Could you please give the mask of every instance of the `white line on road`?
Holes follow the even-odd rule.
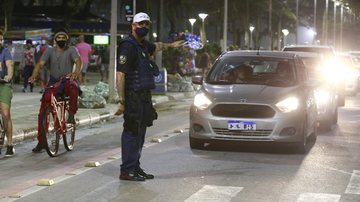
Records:
[[[358,170],[353,170],[352,177],[351,175],[350,181],[346,189],[345,193],[348,194],[358,194],[359,196],[360,192],[360,171]]]
[[[318,193],[302,193],[304,194],[300,194],[299,199],[298,197],[297,202],[338,202],[340,199],[341,195],[334,194]]]
[[[242,187],[226,186],[206,185],[203,187],[197,192],[185,200],[185,202],[202,202],[202,201],[206,202],[210,201],[215,202],[227,202],[229,201],[244,188]]]

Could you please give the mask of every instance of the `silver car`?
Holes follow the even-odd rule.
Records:
[[[314,85],[308,81],[305,67],[301,59],[294,53],[259,51],[233,51],[223,54],[218,58],[205,79],[199,76],[193,78],[193,84],[201,84],[201,89],[197,92],[190,110],[190,126],[189,139],[191,148],[200,149],[204,147],[204,143],[210,143],[217,140],[293,143],[302,154],[306,151],[307,138],[311,136],[316,140],[317,126],[317,112],[314,94]]]
[[[331,130],[333,124],[336,124],[338,120],[338,99],[339,95],[336,89],[336,83],[332,79],[330,83],[327,79],[323,79],[324,71],[330,69],[326,67],[327,62],[325,62],[326,58],[324,58],[322,54],[313,53],[309,52],[297,52],[296,54],[301,57],[307,69],[308,74],[311,79],[317,82],[317,86],[315,90],[315,96],[317,105],[318,115],[318,120],[322,128],[326,130]]]

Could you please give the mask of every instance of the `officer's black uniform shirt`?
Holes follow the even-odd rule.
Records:
[[[134,71],[137,67],[136,68],[136,63],[138,58],[138,54],[137,49],[132,43],[126,42],[122,42],[118,48],[117,53],[117,71],[121,72],[126,74],[126,73]],[[132,34],[129,35],[137,44],[139,44],[143,52],[147,52],[150,56],[151,55],[155,52],[156,46],[156,45],[146,40],[143,40],[142,43],[138,43]]]

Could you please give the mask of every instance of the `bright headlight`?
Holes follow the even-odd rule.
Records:
[[[284,112],[284,113],[293,111],[297,109],[299,105],[299,100],[295,97],[291,97],[287,98],[277,103],[276,105],[280,111]]]
[[[211,100],[206,97],[204,93],[200,93],[196,95],[194,99],[194,106],[195,106],[200,109],[202,110],[205,109],[212,104]]]
[[[320,106],[325,104],[330,101],[330,94],[327,90],[323,89],[316,89],[315,92],[315,97],[317,105]]]
[[[322,69],[322,74],[323,78],[329,82],[333,83],[337,83],[344,79],[345,79],[347,72],[347,66],[341,61],[337,59],[331,59],[326,62],[325,63]]]

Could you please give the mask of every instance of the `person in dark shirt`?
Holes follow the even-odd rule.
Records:
[[[122,150],[122,161],[120,175],[120,180],[141,181],[148,179],[153,179],[154,175],[146,173],[140,166],[140,158],[145,138],[146,128],[152,125],[154,120],[157,119],[157,114],[152,104],[151,91],[155,86],[154,81],[154,76],[159,73],[158,66],[150,59],[154,52],[169,47],[178,47],[184,42],[180,41],[169,44],[159,42],[152,43],[144,39],[148,33],[151,24],[150,17],[145,13],[142,12],[135,15],[131,27],[131,34],[126,38],[120,42],[117,52],[117,63],[116,83],[120,102],[116,115],[124,114],[124,127],[121,138]]]

